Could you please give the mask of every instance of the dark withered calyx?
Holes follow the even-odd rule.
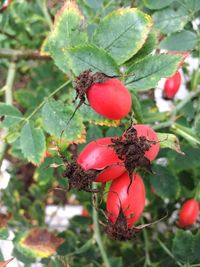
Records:
[[[84,102],[85,104],[87,90],[94,84],[100,84],[113,77],[110,77],[103,73],[99,72],[93,73],[91,69],[88,69],[83,72],[77,77],[76,78],[74,82],[74,87],[76,91],[76,96],[75,100],[79,98],[80,100],[79,106],[80,104],[81,106]]]
[[[134,170],[139,167],[146,170],[150,172],[152,172],[151,168],[151,164],[149,159],[145,157],[145,152],[149,150],[152,144],[154,144],[157,142],[147,140],[145,136],[137,137],[137,132],[134,126],[130,126],[121,137],[113,138],[111,140],[113,144],[110,145],[115,151],[120,159],[124,161],[125,167],[127,170],[131,180]]]
[[[105,230],[106,230],[106,232],[111,239],[122,241],[132,240],[134,237],[136,232],[140,231],[140,230],[128,228],[127,221],[123,211],[121,207],[117,218],[115,223],[112,223],[110,220],[108,223]]]
[[[73,188],[75,188],[79,190],[96,193],[100,191],[92,189],[92,182],[94,182],[97,176],[100,172],[101,171],[95,170],[89,170],[85,171],[76,161],[71,161],[73,162],[68,163],[64,172],[63,176],[68,178],[69,184],[69,190]]]

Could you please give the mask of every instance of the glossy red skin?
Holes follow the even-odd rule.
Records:
[[[89,102],[91,106],[96,112],[105,117],[109,119],[116,120],[122,119],[124,117],[130,112],[132,104],[132,101],[131,96],[127,88],[118,80],[113,78],[108,80],[103,83],[99,84],[94,84],[88,89],[87,96]]]
[[[102,138],[95,141],[90,142],[82,151],[79,155],[77,159],[77,162],[81,165],[84,170],[94,169],[99,170],[103,170],[98,176],[96,180],[96,182],[104,182],[115,179],[125,172],[125,169],[122,161],[118,159],[118,157],[114,151],[111,147],[108,147],[108,145],[112,144],[111,139],[113,137],[105,137],[107,138]],[[104,170],[102,169],[107,168]]]
[[[175,95],[179,89],[181,84],[181,76],[179,71],[177,71],[174,75],[167,79],[166,80],[164,86],[164,97],[168,99],[173,99]]]
[[[151,161],[155,159],[160,149],[160,143],[156,134],[154,130],[152,129],[147,125],[137,124],[138,125],[134,125],[135,130],[136,129],[138,137],[145,136],[147,140],[151,141],[155,141],[157,142],[156,144],[152,144],[149,150],[145,152],[145,157],[149,159]]]
[[[109,190],[107,198],[107,203],[106,205],[109,218],[113,224],[115,223],[117,218],[119,214],[120,207],[122,207],[124,213],[127,219],[128,228],[131,228],[136,222],[140,218],[145,206],[145,189],[143,181],[139,175],[135,173],[133,175],[133,181],[127,194],[127,190],[130,182],[129,174],[126,172],[113,181]]]
[[[181,208],[179,214],[179,226],[183,228],[187,227],[192,225],[197,221],[199,212],[199,203],[194,199],[190,199],[186,201]]]

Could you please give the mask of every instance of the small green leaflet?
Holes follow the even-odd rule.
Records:
[[[161,55],[155,55],[149,56],[145,58],[137,63],[132,65],[128,70],[128,74],[132,73],[134,77],[129,77],[126,81],[126,86],[130,89],[134,90],[141,91],[147,90],[155,87],[161,78],[168,77],[172,75],[176,72],[178,65],[183,57],[176,55],[163,54],[159,54]]]
[[[174,10],[171,8],[167,8],[158,11],[154,13],[153,17],[154,25],[155,29],[159,30],[161,32],[166,34],[176,32],[182,30],[190,18],[184,9],[180,9]]]
[[[174,239],[173,240],[173,249],[172,251],[176,258],[186,263],[186,262],[191,264],[194,263],[199,263],[200,258],[199,254],[200,244],[200,234],[198,233],[195,235],[194,236],[191,232],[187,232],[183,230],[178,230]]]
[[[81,14],[79,10],[77,5],[72,1],[67,1],[59,12],[57,13],[53,29],[45,41],[42,48],[42,52],[50,53],[54,60],[56,65],[64,72],[69,72],[68,62],[68,58],[64,51],[66,48],[73,47],[77,45],[85,43],[87,40],[87,34],[84,30],[84,18]]]
[[[95,72],[101,72],[106,74],[109,76],[114,76],[119,75],[119,70],[117,65],[113,58],[104,50],[95,46],[91,45],[87,44],[89,45],[78,46],[74,48],[68,49],[64,52],[68,58],[70,67],[76,76],[77,75],[88,69],[90,69]]]
[[[42,130],[38,128],[35,128],[31,122],[27,122],[23,127],[21,131],[20,140],[20,146],[23,154],[26,159],[34,164],[39,164],[43,158],[44,153],[46,148],[45,139],[45,138],[44,134]]]
[[[78,112],[79,116],[83,118],[81,119],[85,122],[90,122],[88,123],[102,126],[117,127],[120,123],[120,121],[118,120],[110,120],[102,116],[97,113],[90,107],[86,105],[83,105]]]
[[[75,106],[65,106],[62,101],[56,101],[53,99],[48,100],[43,107],[42,112],[42,116],[44,127],[45,130],[50,134],[56,137],[56,138],[60,138],[62,137],[66,142],[70,142],[75,141],[73,142],[81,143],[85,141],[85,128],[81,118],[77,113],[71,121],[69,125],[67,125],[67,123],[72,115],[75,108]]]
[[[0,126],[2,125],[4,127],[8,127],[8,128],[19,123],[22,119],[22,115],[20,111],[16,108],[14,106],[8,105],[4,103],[0,103],[0,117],[2,118],[2,122],[0,122]]]
[[[180,184],[176,176],[173,175],[169,169],[169,168],[158,165],[154,165],[156,166],[153,166],[153,174],[150,175],[150,182],[153,187],[155,190],[156,194],[160,196],[162,198],[177,199],[178,195],[179,197],[180,189]]]
[[[160,147],[163,148],[169,148],[176,151],[176,152],[184,155],[185,154],[181,151],[180,146],[180,144],[178,138],[177,139],[176,135],[167,133],[156,133],[158,138],[160,142]]]
[[[174,0],[143,0],[145,5],[150,9],[161,9],[171,4]]]
[[[146,41],[143,46],[130,60],[126,62],[126,66],[128,67],[136,63],[137,62],[142,60],[151,53],[154,49],[158,41],[157,42],[157,38],[155,32],[151,31],[153,32],[150,32]]]
[[[160,44],[160,48],[163,49],[171,50],[175,51],[186,52],[191,50],[194,49],[197,44],[198,40],[198,38],[196,34],[194,32],[186,30],[182,30],[182,31],[170,35],[163,39]]]
[[[152,21],[150,16],[140,11],[135,8],[121,8],[111,13],[104,18],[100,23],[95,33],[93,38],[93,42],[98,46],[104,48],[116,61],[119,65],[126,61],[136,54],[143,45],[150,31],[152,25]]]

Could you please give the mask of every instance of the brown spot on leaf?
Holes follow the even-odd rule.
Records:
[[[31,230],[30,230],[28,234],[24,240],[23,239],[22,244],[29,248],[39,252],[45,255],[45,254],[49,256],[50,255],[54,254],[59,246],[64,242],[64,239],[62,238],[57,237],[53,234],[48,231],[49,230],[36,228]]]

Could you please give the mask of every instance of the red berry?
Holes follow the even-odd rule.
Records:
[[[91,106],[96,112],[105,117],[109,119],[116,120],[122,119],[124,117],[130,112],[132,104],[131,96],[127,88],[118,80],[113,78],[114,79],[109,79],[102,83],[97,84],[97,83],[92,85],[88,90],[87,93],[87,97],[89,102]]]
[[[144,136],[148,141],[155,141],[156,143],[151,145],[151,146],[148,151],[145,152],[145,157],[147,158],[151,161],[155,159],[160,149],[160,144],[157,136],[154,130],[149,127],[148,125],[138,124],[133,126],[136,130],[137,132],[137,136],[140,137]]]
[[[103,182],[114,179],[120,176],[125,170],[124,166],[122,162],[118,157],[114,151],[112,147],[109,147],[110,144],[112,144],[111,139],[111,137],[105,137],[107,138],[102,138],[95,141],[90,142],[82,151],[79,155],[77,159],[78,164],[80,164],[85,171],[86,169],[86,171],[91,169],[100,170],[106,169],[99,174],[96,180],[98,182]]]
[[[121,207],[126,218],[127,223],[129,230],[140,217],[143,211],[145,204],[145,189],[143,181],[139,175],[135,173],[133,175],[133,181],[130,186],[130,180],[129,176],[127,172],[126,172],[113,181],[109,190],[107,198],[107,210],[109,218],[113,224],[115,223],[120,211]],[[129,191],[128,189],[129,186]]]
[[[174,75],[167,79],[166,80],[164,86],[164,98],[169,99],[173,99],[175,95],[179,89],[181,84],[181,76],[179,71],[177,71]]]
[[[187,227],[192,225],[197,221],[199,212],[199,203],[194,199],[190,199],[186,201],[181,208],[179,214],[179,226],[183,228]]]
[[[87,209],[83,207],[82,212],[82,214],[80,214],[84,217],[89,218],[90,216],[90,215]]]
[[[53,155],[47,150],[45,152],[45,158],[50,157]]]

